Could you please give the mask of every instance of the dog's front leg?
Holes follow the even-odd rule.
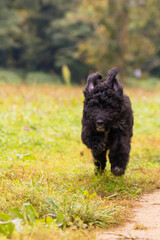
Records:
[[[106,145],[103,138],[98,136],[94,136],[92,140],[93,141],[92,144],[92,151],[93,159],[95,167],[95,174],[100,173],[102,173],[104,170],[106,166]]]
[[[111,165],[111,171],[114,175],[119,176],[123,175],[125,172],[127,164],[129,160],[130,146],[130,138],[129,138],[126,136],[121,134],[117,134],[116,136],[115,134],[113,139],[114,139],[111,143],[110,147],[109,158]]]
[[[93,159],[95,167],[95,174],[99,174],[97,173],[101,174],[104,170],[106,166],[106,150],[102,152],[99,152],[99,153],[96,151],[92,150]]]
[[[95,166],[95,173],[100,173],[105,169],[106,163],[106,145],[104,141],[104,136],[102,135],[103,136],[98,135],[89,128],[83,127],[81,137],[83,142],[87,147],[91,149]]]

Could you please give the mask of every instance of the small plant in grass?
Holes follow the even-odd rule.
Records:
[[[112,208],[103,205],[101,201],[95,201],[94,199],[97,195],[98,194],[94,193],[90,195],[87,190],[85,190],[83,195],[77,195],[75,194],[69,197],[64,197],[61,199],[59,204],[54,200],[52,198],[48,197],[44,206],[44,210],[42,211],[46,211],[48,212],[44,217],[48,216],[54,218],[55,222],[58,227],[70,227],[70,225],[73,229],[80,228],[87,228],[91,226],[98,226],[104,228],[108,227],[117,223],[118,220],[117,220],[115,216],[120,209],[121,208],[113,206]]]
[[[49,213],[46,214],[40,219],[35,220],[38,216],[35,210],[31,204],[27,203],[22,205],[22,212],[17,207],[9,209],[9,214],[0,213],[0,233],[10,238],[14,230],[19,231],[17,232],[23,233],[23,229],[27,223],[33,227],[34,224],[38,224],[40,223],[45,225],[43,226],[48,226],[53,225],[59,227],[70,227],[73,229],[81,228],[83,229],[94,226],[98,226],[102,228],[106,228],[116,223],[114,216],[117,211],[117,207],[109,208],[105,208],[101,206],[101,202],[95,202],[90,200],[96,196],[96,194],[89,194],[86,190],[83,197],[82,195],[81,197],[74,195],[69,199],[63,199],[62,205],[58,205],[56,201],[51,198],[48,198],[46,204],[49,209]]]
[[[22,232],[22,225],[25,225],[23,224],[28,223],[32,225],[33,226],[37,216],[37,212],[36,214],[35,210],[31,204],[27,203],[24,203],[22,207],[22,211],[20,211],[17,207],[8,209],[10,210],[8,214],[0,213],[0,233],[10,238],[14,230],[17,230],[18,232]]]
[[[139,224],[135,224],[134,229],[137,230],[147,230],[147,227],[143,225]]]

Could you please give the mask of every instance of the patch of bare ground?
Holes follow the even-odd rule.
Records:
[[[137,207],[133,209],[134,217],[130,221],[130,222],[125,225],[111,231],[106,231],[102,233],[97,233],[97,237],[96,240],[125,240],[129,239],[136,240],[160,240],[160,190],[158,190],[154,192],[155,193],[145,195],[141,198]]]

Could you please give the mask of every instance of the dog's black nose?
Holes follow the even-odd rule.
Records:
[[[103,120],[100,119],[96,121],[96,124],[100,126],[104,124]]]

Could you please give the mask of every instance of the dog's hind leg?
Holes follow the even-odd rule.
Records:
[[[93,159],[95,167],[95,174],[101,174],[104,170],[106,166],[106,150],[102,152],[99,152],[92,150]]]

